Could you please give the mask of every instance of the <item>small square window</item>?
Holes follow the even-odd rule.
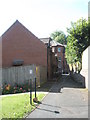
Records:
[[[61,57],[58,57],[58,61],[61,61]]]
[[[58,52],[61,52],[61,48],[58,48]]]

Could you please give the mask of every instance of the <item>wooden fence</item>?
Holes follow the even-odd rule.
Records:
[[[40,84],[44,83],[47,79],[47,71],[46,67],[33,65],[28,65],[30,66],[22,66],[16,67],[6,68],[2,68],[2,85],[5,84],[9,84],[13,86],[16,84],[21,85],[22,85],[29,82],[29,81],[31,78],[34,84],[35,76],[37,80],[37,85],[40,86]],[[37,68],[37,73],[36,70],[36,66]],[[31,71],[32,73],[33,74],[30,73]]]

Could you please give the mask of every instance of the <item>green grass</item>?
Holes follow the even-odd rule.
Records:
[[[32,101],[33,106],[30,105],[30,97],[29,99],[30,95],[28,93],[26,94],[20,94],[9,96],[3,97],[2,100],[2,118],[22,118],[26,116],[24,115],[26,115],[32,111],[35,107],[34,103]],[[37,93],[37,95],[39,102],[45,95],[46,94],[39,93],[38,95]],[[33,93],[33,97],[34,99],[34,95]]]

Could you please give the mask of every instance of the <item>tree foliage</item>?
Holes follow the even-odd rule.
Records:
[[[67,41],[66,36],[63,31],[56,31],[54,32],[49,36],[52,38],[52,39],[62,44],[67,44]]]
[[[89,25],[87,20],[82,18],[83,19],[80,19],[76,22],[71,22],[71,27],[69,28],[67,28],[68,35],[67,40],[66,54],[67,62],[70,64],[74,63],[78,61],[81,62],[81,59],[82,53],[90,44],[90,35],[88,30],[90,29],[90,25]]]

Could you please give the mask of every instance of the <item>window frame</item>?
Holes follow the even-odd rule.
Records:
[[[60,53],[61,52],[61,48],[59,46],[58,48],[58,52]]]
[[[58,59],[58,61],[61,61],[61,56],[59,56]]]

